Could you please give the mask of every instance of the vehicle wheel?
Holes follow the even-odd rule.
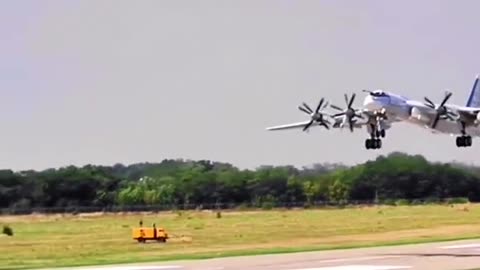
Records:
[[[386,134],[385,130],[383,128],[380,132],[380,136],[383,138],[385,138]]]

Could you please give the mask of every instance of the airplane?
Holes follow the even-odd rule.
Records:
[[[394,123],[405,122],[426,128],[433,133],[442,134],[456,135],[456,147],[472,147],[472,136],[480,138],[480,91],[479,76],[477,75],[465,107],[447,103],[453,93],[447,91],[442,101],[438,105],[425,96],[424,102],[413,100],[403,96],[381,90],[370,91],[363,90],[367,95],[363,101],[363,107],[359,109],[352,108],[356,96],[355,92],[349,99],[348,94],[344,94],[346,108],[342,108],[333,104],[329,107],[339,112],[332,114],[324,111],[329,106],[329,102],[322,98],[314,110],[304,102],[297,109],[309,115],[310,119],[305,121],[290,124],[268,127],[268,131],[294,129],[301,129],[307,133],[312,126],[321,126],[328,130],[332,128],[342,129],[347,126],[352,133],[356,129],[365,127],[370,137],[365,140],[365,149],[382,149],[382,138],[386,138],[386,131],[390,129]]]

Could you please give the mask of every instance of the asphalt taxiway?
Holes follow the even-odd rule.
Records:
[[[421,244],[396,246],[365,248],[342,250],[308,252],[284,254],[249,256],[233,257],[201,260],[164,262],[92,267],[68,268],[70,270],[198,270],[328,270],[391,270],[402,269],[423,270],[428,269],[443,270],[480,269],[480,239],[470,240]]]

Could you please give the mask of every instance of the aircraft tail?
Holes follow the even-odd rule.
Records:
[[[479,75],[477,75],[472,89],[468,100],[466,106],[469,107],[476,107],[476,108],[480,107],[480,92]]]

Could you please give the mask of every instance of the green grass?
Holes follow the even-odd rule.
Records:
[[[0,269],[17,269],[43,267],[65,266],[187,259],[196,259],[226,256],[304,251],[368,246],[426,242],[480,237],[480,205],[469,204],[452,207],[444,205],[425,206],[372,207],[314,210],[285,210],[230,212],[223,212],[219,220],[213,212],[158,213],[132,214],[65,215],[0,216],[0,225],[5,224],[11,226],[15,233],[14,237],[0,236]],[[144,225],[150,225],[155,222],[158,227],[165,227],[172,237],[166,244],[153,243],[139,244],[131,239],[131,228],[137,226],[140,219],[144,220]]]

